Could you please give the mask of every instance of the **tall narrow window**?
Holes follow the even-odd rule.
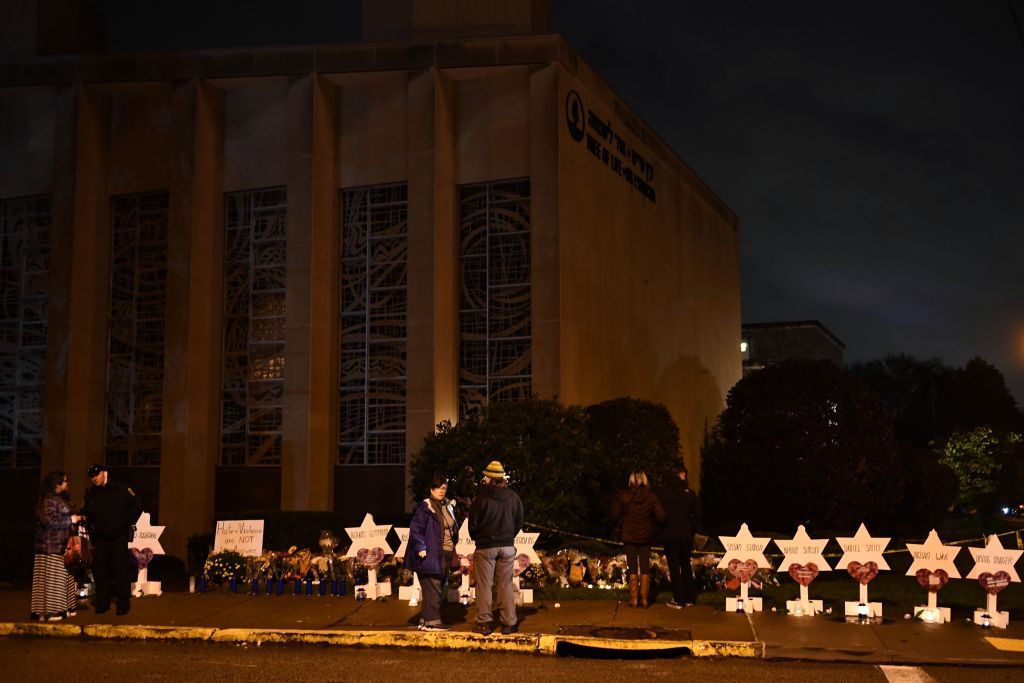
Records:
[[[461,417],[473,414],[489,402],[529,398],[531,391],[531,309],[530,188],[529,179],[463,186],[459,188],[460,293],[460,365],[459,408]]]
[[[222,379],[221,466],[279,465],[281,461],[285,360],[284,352],[285,336],[286,230],[287,212],[285,187],[230,194],[226,195],[226,219],[223,370]]]
[[[106,462],[114,466],[160,466],[166,287],[168,198],[166,191],[115,197],[112,201],[112,238],[106,400]]]
[[[0,467],[40,467],[41,455],[44,375],[47,331],[47,295],[46,280],[50,265],[51,245],[51,203],[48,195],[0,200]]]
[[[400,464],[405,462],[407,279],[407,185],[401,184],[344,190],[342,194],[340,328],[340,404],[339,463],[344,465],[381,464]]]

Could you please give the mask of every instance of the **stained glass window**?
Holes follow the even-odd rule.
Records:
[[[460,418],[474,414],[491,401],[528,399],[531,392],[531,312],[530,187],[528,179],[460,186],[459,191],[459,228],[460,274],[459,406]]]
[[[279,465],[281,461],[285,360],[285,330],[286,236],[287,208],[285,187],[226,194],[226,219],[223,357],[220,464],[227,466]]]
[[[407,277],[407,185],[401,184],[344,190],[342,194],[340,304],[340,394],[339,463],[345,465],[380,464],[400,464],[405,462]]]
[[[159,466],[161,449],[166,287],[168,198],[167,192],[157,192],[113,197],[106,401],[106,463],[113,466]]]
[[[51,244],[51,203],[48,195],[0,200],[0,467],[40,467],[41,456],[44,375],[47,331],[47,277],[50,266]]]

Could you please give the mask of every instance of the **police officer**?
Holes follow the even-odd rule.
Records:
[[[112,591],[117,600],[116,615],[126,615],[130,609],[130,574],[128,545],[132,528],[142,513],[141,505],[134,493],[125,483],[110,479],[108,470],[104,465],[95,464],[86,471],[93,485],[86,493],[83,511],[93,547],[92,569],[96,587],[95,613],[100,614],[109,611]]]

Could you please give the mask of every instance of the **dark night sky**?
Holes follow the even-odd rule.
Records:
[[[981,355],[1001,369],[1020,404],[1024,399],[1024,47],[1006,0],[871,0],[855,3],[737,0],[694,1],[552,0],[553,26],[740,216],[744,322],[818,319],[845,342],[848,363],[899,351],[960,366],[973,355]],[[358,2],[311,0],[151,4],[124,0],[98,0],[112,31],[110,49],[231,47],[251,44],[345,42],[358,36]],[[1024,22],[1024,0],[1010,1]]]
[[[940,358],[956,366],[979,354],[1001,369],[1019,403],[1024,403],[1024,50],[1006,0],[943,2],[916,0],[850,3],[785,1],[639,2],[556,0],[553,4],[554,26],[618,92],[741,217],[743,322],[819,319],[846,343],[846,362],[872,359],[893,351]],[[1019,19],[1024,22],[1024,1],[1012,0]]]

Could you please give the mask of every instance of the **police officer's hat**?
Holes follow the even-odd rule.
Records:
[[[91,478],[96,476],[102,472],[107,471],[107,467],[102,464],[95,464],[87,469],[87,476]]]

